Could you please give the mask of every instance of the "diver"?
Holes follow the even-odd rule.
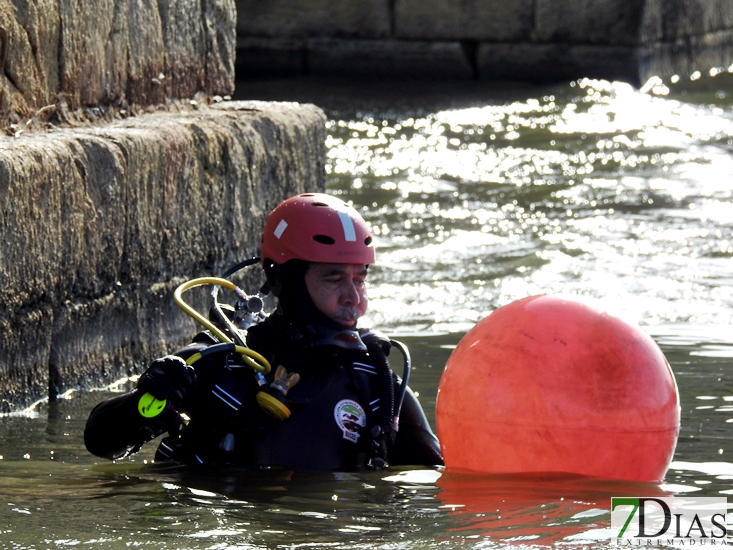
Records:
[[[137,452],[145,443],[167,432],[157,448],[155,460],[191,464],[228,464],[295,469],[341,471],[383,468],[392,465],[443,465],[440,446],[413,391],[389,367],[387,356],[395,346],[408,358],[404,345],[377,332],[358,328],[356,324],[367,308],[366,279],[369,265],[375,263],[375,251],[370,230],[360,213],[337,198],[319,193],[298,195],[285,200],[268,215],[261,241],[261,262],[267,282],[263,288],[277,296],[277,310],[246,329],[246,346],[272,368],[266,373],[255,371],[232,349],[222,345],[211,331],[200,332],[186,348],[154,361],[139,378],[135,390],[98,404],[89,415],[84,434],[86,449],[99,457],[115,459]]]

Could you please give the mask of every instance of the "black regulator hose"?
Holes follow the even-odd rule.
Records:
[[[404,365],[402,381],[394,402],[394,415],[395,429],[397,429],[402,406],[408,385],[411,367],[411,359],[408,348],[402,343],[396,340],[390,340],[390,344],[398,349],[402,353],[404,360]]]
[[[389,340],[390,347],[398,347],[404,358],[404,372],[402,382],[395,396],[394,377],[381,341],[367,339],[366,345],[369,354],[372,358],[377,372],[378,381],[381,391],[381,405],[377,422],[371,429],[372,436],[370,466],[376,469],[380,469],[387,466],[387,454],[389,445],[394,444],[399,426],[399,416],[406,392],[411,364],[409,352],[404,344],[395,340]]]
[[[229,278],[231,275],[244,268],[259,262],[261,258],[257,257],[253,257],[238,263],[232,266],[222,273],[221,278]]]
[[[381,391],[381,398],[383,406],[380,409],[378,425],[387,442],[392,443],[396,435],[394,419],[394,382],[391,368],[379,341],[374,341],[366,344],[369,355],[373,358]],[[375,438],[382,434],[372,434]]]

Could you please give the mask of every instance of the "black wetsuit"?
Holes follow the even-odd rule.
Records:
[[[402,406],[397,433],[390,435],[388,428],[376,437],[385,406],[391,407],[391,397],[384,397],[384,380],[380,375],[375,353],[324,346],[300,349],[271,322],[264,322],[249,329],[248,345],[271,361],[273,372],[278,364],[300,375],[300,380],[287,394],[287,403],[292,413],[288,419],[279,420],[265,413],[258,405],[255,396],[261,389],[251,368],[244,366],[236,354],[217,354],[204,357],[193,364],[197,378],[196,391],[185,411],[191,420],[178,437],[167,436],[160,445],[155,459],[189,463],[225,463],[316,470],[352,470],[366,467],[375,456],[381,455],[391,465],[439,465],[443,463],[439,445],[414,394],[408,389]],[[90,452],[101,457],[113,459],[135,452],[146,442],[168,430],[164,412],[159,419],[145,420],[136,409],[141,394],[137,390],[99,404],[91,413],[85,431],[85,443]],[[185,359],[216,342],[208,333],[200,333],[192,344],[175,354]],[[397,394],[400,381],[390,373],[389,377]],[[268,383],[272,381],[271,373],[265,377]]]

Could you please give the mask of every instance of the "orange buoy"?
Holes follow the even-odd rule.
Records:
[[[658,481],[663,479],[673,455],[679,430],[680,413],[677,387],[671,368],[656,343],[639,327],[575,301],[559,297],[543,295],[524,298],[494,311],[467,333],[450,356],[440,381],[436,405],[437,428],[447,471],[493,473],[560,472],[634,481]]]

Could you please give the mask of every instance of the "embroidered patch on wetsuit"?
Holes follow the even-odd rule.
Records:
[[[334,410],[334,417],[343,434],[344,438],[353,442],[357,442],[359,435],[359,428],[366,426],[366,415],[362,407],[356,402],[352,400],[346,399],[338,402]]]

